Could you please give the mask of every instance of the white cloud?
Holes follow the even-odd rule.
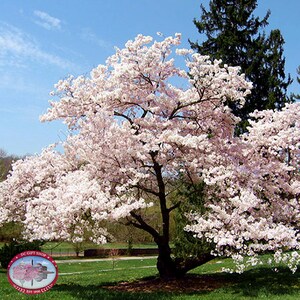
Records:
[[[35,21],[36,24],[48,30],[55,29],[61,30],[61,20],[57,18],[51,16],[45,12],[37,10],[35,10],[33,14],[39,18],[39,20]]]
[[[0,75],[0,98],[3,94],[7,93],[11,94],[24,93],[29,94],[32,96],[36,95],[40,98],[46,97],[44,96],[48,94],[48,92],[46,88],[40,84],[38,86],[32,79],[25,75],[21,73],[15,72],[13,70],[9,70],[6,72],[1,72]]]
[[[88,28],[83,28],[81,32],[81,38],[84,40],[91,42],[95,44],[101,48],[108,50],[112,49],[113,48],[111,44],[111,43],[108,42],[100,38]]]
[[[25,67],[31,62],[36,62],[45,64],[52,65],[65,69],[75,68],[74,64],[56,55],[47,52],[41,49],[40,45],[35,41],[32,37],[21,30],[15,27],[5,23],[0,23],[0,67],[8,66],[17,67]]]

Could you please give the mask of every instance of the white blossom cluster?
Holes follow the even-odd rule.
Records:
[[[69,127],[70,133],[63,145],[63,154],[51,146],[38,155],[15,162],[9,178],[0,184],[0,224],[13,219],[24,223],[26,236],[32,239],[61,239],[81,241],[85,231],[93,232],[93,241],[99,243],[106,242],[107,231],[101,225],[103,220],[130,219],[133,213],[139,213],[153,205],[159,205],[159,197],[163,191],[166,198],[176,187],[176,182],[183,177],[194,182],[202,181],[206,183],[206,213],[190,212],[191,224],[185,228],[199,237],[204,237],[215,245],[214,254],[232,256],[239,262],[241,256],[252,256],[248,263],[254,264],[258,253],[269,250],[280,251],[299,248],[299,212],[300,104],[289,104],[282,112],[266,111],[254,113],[248,133],[236,138],[234,134],[235,125],[239,122],[226,104],[231,101],[238,105],[243,104],[252,87],[238,67],[221,66],[221,61],[213,61],[190,50],[179,48],[181,35],[177,34],[154,42],[152,37],[140,35],[134,40],[128,41],[123,49],[116,49],[116,53],[108,58],[105,65],[100,65],[91,71],[90,76],[70,77],[57,83],[56,89],[52,94],[58,101],[53,100],[47,113],[41,117],[42,122],[60,119]],[[283,260],[294,270],[298,258],[293,254]],[[176,66],[177,55],[186,58],[186,68]],[[163,190],[158,185],[158,173],[160,182],[166,183]]]

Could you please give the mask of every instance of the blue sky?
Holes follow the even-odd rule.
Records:
[[[10,154],[21,155],[39,153],[41,149],[52,143],[65,139],[65,129],[59,122],[39,123],[39,116],[46,111],[50,97],[49,92],[53,90],[54,84],[70,74],[76,75],[88,74],[91,69],[99,64],[103,64],[108,56],[114,53],[114,46],[123,47],[126,41],[134,38],[138,33],[155,36],[158,31],[167,36],[178,32],[182,33],[183,47],[189,47],[188,38],[194,41],[202,39],[192,21],[200,16],[200,4],[208,5],[209,0],[63,0],[22,0],[0,0],[0,147]],[[291,74],[292,78],[296,78],[296,69],[300,62],[300,20],[299,16],[300,6],[300,0],[274,0],[270,1],[258,0],[258,8],[255,15],[263,16],[269,8],[271,12],[268,29],[280,28],[285,40],[286,71]],[[300,87],[295,81],[290,88],[290,92],[300,93]]]

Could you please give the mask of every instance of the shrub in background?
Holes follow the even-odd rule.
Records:
[[[4,245],[0,250],[0,262],[2,267],[6,269],[8,268],[9,263],[13,257],[19,253],[32,250],[41,251],[41,246],[45,243],[42,241],[35,241],[31,242],[23,241],[13,241],[9,243]]]

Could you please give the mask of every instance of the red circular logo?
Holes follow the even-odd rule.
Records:
[[[9,281],[12,286],[20,292],[27,294],[39,294],[47,291],[53,287],[57,280],[58,276],[58,270],[56,262],[47,254],[39,251],[24,251],[13,258],[10,262],[8,266],[7,276]]]

